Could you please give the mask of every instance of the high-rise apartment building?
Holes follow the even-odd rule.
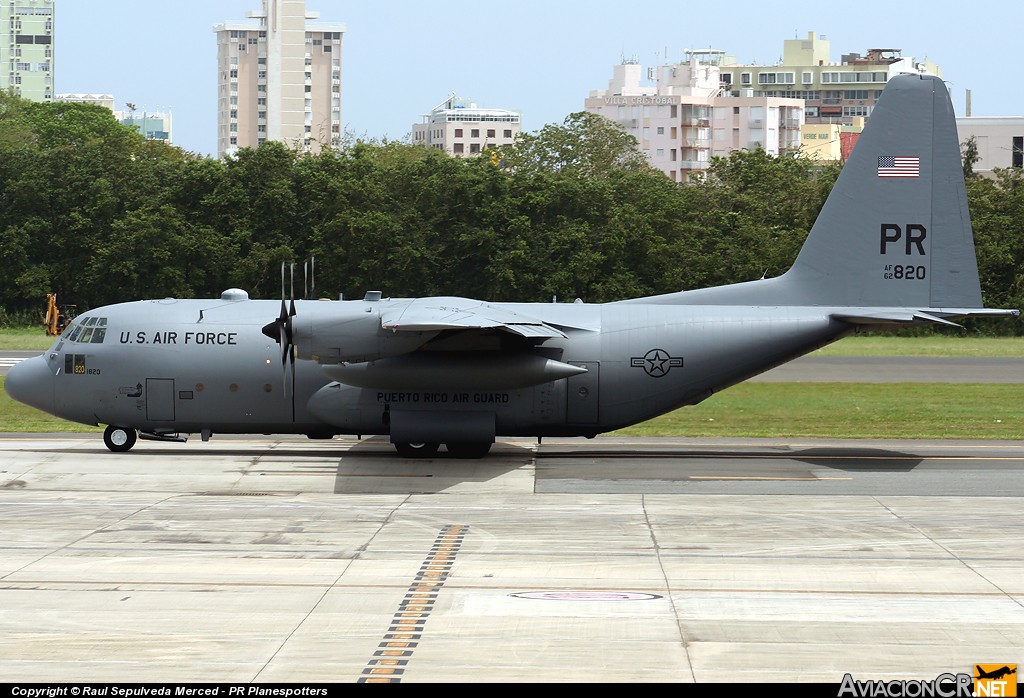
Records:
[[[689,52],[687,61],[650,69],[646,77],[655,81],[655,85],[643,85],[642,67],[634,60],[628,60],[615,67],[607,89],[592,91],[585,101],[585,110],[602,116],[618,124],[635,138],[652,165],[676,181],[687,182],[707,169],[712,156],[726,155],[732,150],[761,148],[774,155],[797,151],[801,145],[801,128],[804,122],[803,100],[751,95],[734,96],[722,93],[719,70],[721,51]]]
[[[54,81],[54,0],[18,0],[0,4],[0,66],[7,73],[6,80],[0,81],[0,87],[5,90],[9,89],[21,97],[35,101],[52,101]]]
[[[476,103],[453,96],[433,109],[430,114],[424,117],[423,122],[412,126],[412,144],[444,150],[455,157],[474,157],[489,148],[511,145],[521,130],[521,117],[518,112],[501,109],[479,108]]]
[[[248,12],[248,21],[227,22],[215,26],[218,48],[218,155],[230,154],[240,148],[255,147],[269,139],[284,142],[290,146],[315,152],[325,145],[339,145],[341,140],[341,47],[345,24],[317,22],[318,13],[307,11],[305,0],[263,0],[263,10]]]

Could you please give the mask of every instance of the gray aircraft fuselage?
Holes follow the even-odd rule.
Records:
[[[640,422],[682,406],[695,403],[724,388],[851,332],[851,326],[831,319],[829,308],[780,308],[638,304],[490,304],[562,327],[566,335],[512,349],[498,346],[507,339],[498,333],[479,332],[470,343],[462,337],[434,353],[450,368],[439,372],[429,366],[404,378],[393,378],[410,341],[420,345],[438,341],[441,331],[415,333],[411,338],[380,328],[379,310],[410,302],[404,299],[369,301],[296,301],[297,316],[315,324],[321,315],[346,328],[335,344],[344,345],[354,323],[364,323],[357,358],[374,357],[357,365],[358,372],[379,367],[379,376],[352,376],[351,381],[370,385],[360,387],[334,381],[328,372],[339,364],[297,360],[294,389],[282,371],[281,347],[260,330],[280,305],[277,301],[163,300],[117,304],[79,317],[78,324],[100,315],[106,320],[103,343],[84,343],[61,338],[38,362],[51,377],[46,392],[35,397],[36,406],[75,422],[127,425],[146,432],[221,433],[388,434],[390,411],[493,412],[497,435],[592,435]],[[562,379],[547,380],[539,368],[533,385],[505,363],[539,355],[586,370]],[[318,339],[320,353],[348,351]],[[299,359],[312,358],[300,339],[297,343]],[[459,376],[459,364],[470,366],[470,376]]]

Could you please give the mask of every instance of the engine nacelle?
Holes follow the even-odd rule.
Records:
[[[383,390],[501,390],[525,388],[588,372],[585,368],[572,365],[534,354],[508,354],[497,352],[447,352],[425,351],[396,357],[346,365],[324,365],[324,371],[332,379],[351,386]]]

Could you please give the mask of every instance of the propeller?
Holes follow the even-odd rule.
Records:
[[[285,395],[288,396],[288,372],[290,367],[292,387],[295,382],[295,360],[293,326],[292,318],[296,315],[296,310],[294,298],[294,264],[291,264],[291,285],[290,302],[286,302],[285,285],[286,262],[282,261],[281,268],[281,277],[282,297],[280,314],[273,322],[269,323],[262,328],[262,333],[268,337],[278,342],[281,346],[281,358]]]
[[[290,382],[293,389],[295,384],[296,363],[293,327],[293,319],[296,315],[295,294],[295,263],[288,264],[282,260],[281,267],[281,307],[279,315],[274,321],[262,327],[262,333],[280,344],[283,379],[286,397],[289,393],[288,373],[290,368],[291,378]],[[304,299],[315,295],[314,275],[315,271],[315,256],[304,262],[303,270],[304,280]],[[286,266],[290,273],[290,289],[286,295]]]

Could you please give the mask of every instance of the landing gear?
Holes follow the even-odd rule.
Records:
[[[137,440],[137,433],[135,429],[110,425],[105,428],[103,438],[104,442],[108,449],[113,452],[127,452],[134,446]]]
[[[453,458],[468,459],[475,459],[482,458],[488,454],[492,444],[489,442],[450,442],[445,444],[449,453]]]
[[[440,445],[435,442],[400,442],[394,444],[399,455],[405,458],[427,458],[436,454]]]

